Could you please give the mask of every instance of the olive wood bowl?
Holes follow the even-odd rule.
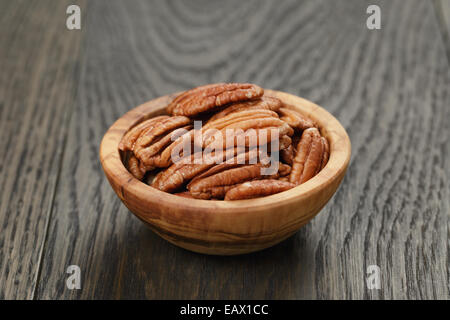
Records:
[[[317,123],[322,135],[328,139],[330,146],[330,155],[328,163],[318,174],[308,181],[292,189],[273,195],[254,199],[233,201],[218,201],[189,199],[160,191],[134,178],[123,165],[118,147],[119,142],[127,131],[141,121],[165,113],[165,108],[177,94],[161,97],[145,103],[133,109],[117,120],[104,135],[100,148],[100,158],[103,169],[113,189],[128,209],[144,222],[156,233],[173,244],[195,252],[220,255],[230,255],[248,253],[270,247],[291,236],[314,217],[325,205],[336,191],[345,174],[351,156],[351,143],[345,130],[338,120],[325,110],[312,102],[284,92],[265,90],[265,95],[277,97],[289,108],[297,110]]]

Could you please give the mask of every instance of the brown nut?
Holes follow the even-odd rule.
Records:
[[[127,168],[133,176],[139,180],[142,180],[146,172],[146,170],[143,170],[138,159],[132,154],[131,154],[128,159],[127,166],[126,165]]]
[[[143,150],[138,154],[146,161],[141,161],[141,165],[148,171],[151,167],[165,168],[169,167],[172,163],[172,150],[180,144],[186,143],[184,137],[190,138],[189,136],[191,131],[187,131],[193,127],[191,126],[185,126],[187,127],[180,128],[173,131],[171,133],[157,141],[155,144],[148,148]],[[159,149],[155,155],[155,148]],[[175,139],[175,141],[171,141]]]
[[[218,170],[213,171],[220,171],[213,174],[209,174],[208,171],[201,177],[199,177],[190,182],[187,187],[193,197],[200,199],[209,199],[214,198],[219,199],[223,199],[227,191],[236,185],[247,181],[262,178],[261,170],[262,166],[259,162],[258,164],[248,165],[241,165],[238,167],[231,167],[234,165],[226,166],[222,166],[225,170],[222,171]]]
[[[204,132],[209,129],[215,129],[220,130],[233,125],[236,126],[237,123],[241,123],[248,120],[253,121],[257,119],[275,119],[280,121],[277,113],[273,111],[264,109],[259,109],[247,110],[243,110],[237,111],[229,114],[222,118],[215,119],[213,120],[209,120],[203,127]]]
[[[324,137],[322,137],[321,140],[322,140],[323,150],[324,150],[320,169],[323,169],[326,165],[329,159],[330,150],[329,148],[329,144],[326,138]]]
[[[286,108],[280,108],[278,111],[281,120],[285,121],[287,123],[293,128],[298,130],[301,131],[305,130],[309,128],[315,127],[315,125],[313,121],[307,118],[298,112],[294,110]]]
[[[264,109],[273,111],[277,111],[281,108],[282,104],[281,100],[273,97],[264,96],[259,99],[243,102],[235,103],[227,107],[221,111],[212,116],[208,121],[213,121],[217,119],[223,118],[229,114],[240,111],[245,110]]]
[[[288,136],[291,132],[292,128],[288,125],[284,123],[279,127],[269,127],[243,130],[234,128],[229,130],[229,128],[220,130],[220,135],[217,137],[213,135],[206,138],[203,142],[203,147],[206,147],[214,149],[220,148],[241,147],[248,147],[250,148],[271,143],[278,139],[279,145],[281,150],[288,147],[291,143],[290,137]]]
[[[189,138],[193,143],[195,142],[196,146],[204,148],[215,139],[214,135],[220,130],[223,138],[225,136],[226,129],[240,129],[243,131],[253,127],[256,129],[266,126],[267,127],[271,125],[280,127],[283,135],[285,132],[291,135],[293,131],[286,123],[278,119],[278,115],[274,112],[269,110],[264,110],[245,110],[236,114],[238,115],[233,114],[223,118],[208,123],[203,126],[201,131],[193,130],[189,133]]]
[[[119,149],[123,151],[126,151],[133,150],[134,145],[136,141],[142,133],[144,131],[151,127],[157,122],[164,119],[168,119],[170,117],[163,115],[165,116],[160,116],[156,117],[146,120],[135,126],[130,130],[126,133],[119,144]]]
[[[262,96],[264,92],[262,88],[254,84],[240,83],[218,83],[199,87],[189,90],[181,94],[172,101],[167,108],[168,113],[172,115],[193,116],[204,112],[213,110],[218,107],[234,102],[251,100]]]
[[[172,165],[168,168],[157,175],[156,176],[151,186],[162,191],[169,192],[173,192],[181,188],[185,183],[193,178],[197,175],[214,166],[214,163],[195,164],[191,163],[192,164],[181,163],[181,162]]]
[[[291,172],[292,169],[290,165],[284,164],[280,162],[278,165],[279,165],[278,171],[278,175],[281,177],[283,177],[288,176]]]
[[[141,133],[136,141],[134,149],[133,149],[138,157],[140,152],[144,149],[151,147],[153,143],[157,141],[165,136],[169,134],[174,130],[190,124],[191,120],[189,118],[182,116],[176,116],[163,119],[156,121],[153,125],[146,129]]]
[[[291,143],[287,148],[281,150],[280,152],[280,156],[281,160],[290,165],[294,164],[293,163],[294,157],[294,148]]]
[[[173,192],[181,188],[188,182],[210,168],[215,166],[217,162],[223,162],[224,159],[231,158],[236,154],[237,150],[229,150],[218,155],[212,155],[211,158],[206,159],[202,159],[201,163],[195,163],[196,155],[192,155],[187,158],[183,159],[157,174],[153,181],[151,186],[162,191],[169,192]]]
[[[134,144],[133,151],[136,156],[141,162],[144,167],[166,167],[170,165],[171,161],[170,157],[172,148],[176,145],[174,141],[174,137],[178,137],[192,128],[189,124],[191,119],[181,116],[179,117],[171,117],[157,121],[151,126],[143,131],[142,132]]]
[[[288,175],[291,169],[289,165],[278,163],[278,168],[272,166],[272,169],[278,169],[273,173],[268,174],[264,169],[269,168],[270,163],[265,164],[261,163],[258,155],[251,152],[246,152],[237,155],[233,158],[225,162],[212,167],[194,178],[186,187],[194,198],[205,199],[223,199],[227,191],[236,185],[247,181],[259,179],[277,178],[281,175]]]
[[[208,146],[212,143],[214,143],[211,147],[218,148],[221,144],[225,149],[227,141],[234,141],[234,146],[242,146],[243,140],[246,147],[251,146],[251,144],[261,145],[272,141],[276,136],[272,136],[272,129],[278,129],[278,137],[282,137],[283,135],[292,136],[294,131],[290,126],[283,121],[279,119],[277,114],[271,110],[259,109],[245,110],[236,111],[225,116],[208,122],[203,128],[202,137],[202,147]],[[265,136],[266,139],[259,140]]]
[[[224,200],[238,200],[249,199],[266,196],[274,194],[291,189],[291,188],[295,187],[295,184],[289,182],[271,179],[266,179],[262,180],[249,181],[236,186],[230,189],[226,192]]]
[[[325,152],[325,144],[317,128],[309,128],[304,131],[297,146],[297,152],[292,167],[290,178],[290,183],[300,184],[309,180],[321,170]]]

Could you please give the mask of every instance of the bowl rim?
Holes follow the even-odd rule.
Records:
[[[295,95],[279,91],[265,89],[265,95],[276,97],[283,101],[284,105],[289,108],[294,108],[317,123],[322,134],[328,139],[330,146],[330,156],[327,165],[316,175],[306,182],[289,190],[265,197],[244,200],[224,201],[218,201],[182,198],[178,196],[158,190],[135,178],[125,167],[120,156],[118,145],[124,134],[132,127],[149,117],[164,113],[164,107],[181,92],[164,96],[151,100],[132,109],[115,121],[105,134],[100,145],[100,158],[103,169],[109,181],[117,184],[120,190],[119,197],[124,200],[124,194],[134,194],[134,198],[141,199],[154,203],[159,203],[168,208],[173,207],[179,208],[181,202],[184,209],[189,209],[208,214],[215,214],[222,213],[235,214],[243,211],[263,211],[270,207],[275,207],[282,204],[293,203],[310,196],[324,189],[342,176],[350,161],[351,153],[351,142],[345,129],[333,115],[315,103]]]

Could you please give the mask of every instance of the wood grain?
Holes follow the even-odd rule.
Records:
[[[48,299],[127,298],[147,299],[186,298],[241,298],[422,299],[449,298],[449,274],[450,152],[448,142],[450,127],[449,67],[432,2],[425,1],[260,1],[115,1],[91,1],[87,6],[79,86],[70,123],[49,225],[36,298]],[[199,85],[218,81],[253,82],[265,87],[290,92],[322,105],[341,121],[350,135],[353,153],[351,165],[339,190],[319,215],[287,241],[261,252],[237,257],[212,257],[192,253],[168,244],[150,231],[122,205],[103,176],[98,158],[98,149],[102,136],[114,121],[134,106],[153,98]],[[6,115],[13,110],[2,105],[0,122],[13,141],[0,143],[3,151],[14,145],[17,151],[3,154],[1,179],[10,179],[9,188],[3,190],[1,203],[2,231],[2,250],[9,253],[0,260],[2,285],[7,278],[7,296],[29,297],[26,291],[37,275],[20,270],[24,265],[36,271],[37,253],[30,243],[41,243],[43,221],[56,175],[32,162],[32,173],[17,175],[24,148],[17,141],[27,136],[28,126],[13,124],[11,119],[31,117],[34,106],[58,118],[57,106],[69,101],[50,104],[42,97],[37,106],[31,102],[32,95],[25,95],[30,108],[12,118]],[[377,3],[382,9],[382,30],[372,31],[365,28],[367,5]],[[65,285],[67,266],[78,264],[82,272],[82,290],[68,290]],[[366,267],[377,264],[381,271],[381,290],[368,290],[366,286]],[[19,68],[15,77],[33,79],[24,67],[34,70],[34,81],[38,81],[37,64],[11,64],[9,68]],[[41,157],[50,157],[55,146],[49,142],[35,145]],[[9,39],[7,52],[16,48],[17,54],[27,56],[30,52],[19,49],[25,42]],[[2,100],[12,94],[6,85],[15,73],[2,74]],[[24,32],[23,37],[32,37],[20,24],[11,24],[9,32]],[[28,224],[33,230],[11,226],[24,224],[31,211],[34,216]],[[20,91],[9,99],[23,108]],[[33,175],[38,169],[47,187],[37,183]],[[18,188],[38,188],[39,192],[12,190]],[[24,283],[19,290],[13,285],[15,278]],[[4,163],[11,163],[17,169],[5,168]],[[2,6],[13,10],[9,3],[2,2]],[[34,97],[45,93],[35,89]],[[22,236],[38,238],[25,241]],[[35,202],[33,207],[23,205]]]
[[[0,183],[2,191],[0,197],[0,299],[19,299],[32,298],[38,278],[38,269],[57,181],[70,112],[74,100],[76,87],[78,83],[76,63],[79,55],[80,35],[66,30],[65,22],[67,1],[1,1],[0,6],[1,17],[0,24],[0,162]]]

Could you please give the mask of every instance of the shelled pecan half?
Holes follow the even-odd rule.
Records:
[[[161,138],[164,142],[169,134],[169,139],[171,133],[175,130],[190,124],[191,120],[189,118],[182,116],[176,116],[163,119],[161,119],[148,128],[142,131],[135,143],[133,150],[138,158],[141,158],[144,154],[147,156],[151,156],[158,152],[163,145],[156,143],[161,141]]]
[[[294,110],[283,107],[278,110],[278,112],[281,120],[285,121],[287,123],[293,128],[302,131],[309,128],[315,127],[315,125],[313,121],[307,118],[300,113]]]
[[[321,164],[320,170],[322,170],[326,165],[329,159],[330,150],[328,141],[327,140],[325,137],[323,137],[321,138],[324,152],[323,155],[322,159]]]
[[[127,168],[133,176],[139,180],[142,180],[146,172],[146,170],[143,170],[138,159],[132,154],[128,156],[127,164]]]
[[[151,155],[153,153],[149,151],[149,153],[143,152],[142,157],[141,166],[149,170],[153,167],[161,168],[165,168],[169,167],[172,163],[172,151],[181,144],[186,143],[184,139],[185,136],[189,136],[192,126],[187,126],[175,130],[163,139],[166,141],[176,140],[172,142],[169,142],[170,144],[164,148],[160,149],[160,151],[155,154]]]
[[[201,113],[214,110],[217,108],[234,102],[245,101],[261,97],[265,91],[260,87],[254,84],[240,83],[218,83],[199,87],[189,90],[181,94],[172,101],[167,108],[168,113],[172,115],[194,116]]]
[[[170,117],[166,115],[162,115],[164,116],[159,116],[149,119],[146,120],[140,123],[127,132],[122,139],[119,144],[119,149],[123,151],[132,150],[136,141],[142,133],[144,131],[148,129],[154,125],[156,123],[164,119],[169,119]]]
[[[245,146],[258,145],[268,143],[277,137],[288,136],[293,136],[294,130],[288,124],[278,118],[278,116],[274,111],[263,109],[250,109],[252,110],[243,109],[231,113],[221,118],[211,120],[207,122],[203,129],[202,146],[205,147],[213,143],[212,147],[217,147],[217,143],[225,148],[227,142],[234,141],[234,146],[238,145],[240,140]],[[278,134],[274,136],[274,130],[277,130]],[[215,139],[217,134],[220,139]]]
[[[237,147],[244,147],[251,148],[268,144],[268,150],[271,146],[278,139],[278,146],[277,150],[281,150],[287,148],[291,143],[291,139],[289,135],[292,129],[286,124],[279,127],[269,127],[243,130],[234,128],[232,129],[223,129],[220,131],[218,136],[213,135],[206,138],[203,142],[203,148],[207,147],[211,149]]]
[[[262,96],[261,98],[249,101],[236,103],[232,104],[221,111],[212,116],[208,121],[213,121],[224,117],[231,113],[240,111],[245,110],[260,109],[264,109],[273,111],[277,111],[282,107],[282,103],[278,98]]]
[[[244,109],[229,114],[221,118],[210,120],[203,126],[203,130],[214,129],[220,130],[233,125],[236,126],[236,124],[241,124],[245,121],[253,121],[261,119],[275,119],[280,121],[279,117],[277,113],[273,111],[265,109],[258,109],[248,110]]]
[[[220,165],[223,171],[214,170],[215,173],[210,175],[208,171],[206,172],[189,183],[187,187],[193,197],[200,199],[209,199],[214,198],[219,199],[223,199],[227,191],[236,185],[251,180],[262,178],[261,171],[262,164],[258,163],[259,164],[247,165],[242,165],[237,167],[232,165],[228,166],[222,166]],[[211,168],[215,170],[215,167]]]
[[[188,132],[192,127],[190,124],[191,120],[189,118],[182,116],[177,116],[161,119],[154,123],[149,127],[141,132],[141,133],[134,144],[133,151],[135,155],[140,161],[143,166],[148,167],[168,167],[171,163],[171,150],[175,145],[174,139]]]
[[[201,174],[192,179],[192,181],[186,186],[194,198],[205,199],[223,199],[227,191],[237,185],[244,182],[258,179],[273,178],[277,178],[281,175],[288,175],[291,169],[290,166],[281,163],[277,163],[278,167],[277,171],[269,175],[265,175],[263,168],[268,168],[270,164],[262,164],[261,162],[253,163],[259,160],[258,157],[248,152],[243,154],[240,154],[226,162],[216,165],[205,171]]]
[[[195,164],[178,163],[171,166],[157,175],[153,181],[152,186],[153,187],[162,191],[169,192],[173,192],[177,190],[183,186],[186,182],[193,178],[197,175],[210,168],[215,165],[213,163]]]
[[[290,183],[300,184],[306,182],[318,173],[326,163],[328,159],[328,154],[326,151],[328,147],[328,143],[326,139],[321,137],[319,130],[316,128],[309,128],[304,131],[298,144],[295,158],[294,159],[290,176]]]
[[[280,156],[281,160],[290,165],[294,164],[293,163],[295,150],[291,143],[288,147],[280,150]]]
[[[279,164],[278,162],[278,176],[281,178],[289,175],[292,169],[292,167],[291,166],[280,162]]]
[[[270,179],[265,179],[263,180],[259,180],[249,181],[236,186],[230,189],[226,192],[224,200],[238,200],[249,199],[267,196],[288,190],[296,186],[295,184],[285,181]]]
[[[195,163],[195,154],[189,157],[189,159],[183,159],[157,174],[152,183],[151,186],[162,191],[169,192],[173,192],[178,190],[184,186],[188,182],[205,171],[216,165],[217,162],[222,162],[228,158],[232,159],[236,154],[237,150],[228,150],[219,155],[213,154],[211,158],[205,159],[201,159],[200,163]]]

